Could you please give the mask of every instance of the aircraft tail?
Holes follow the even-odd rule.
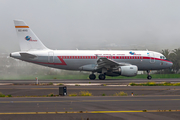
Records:
[[[17,34],[19,41],[21,51],[39,50],[48,49],[48,48],[44,46],[44,45],[40,40],[29,27],[23,20],[14,20],[14,22]]]

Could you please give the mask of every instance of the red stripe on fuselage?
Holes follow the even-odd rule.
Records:
[[[67,65],[64,60],[65,59],[97,59],[97,56],[57,56],[61,62],[62,63],[56,63],[42,62],[30,61],[26,61],[29,62],[41,64],[57,65]],[[172,63],[172,62],[162,59],[150,57],[136,56],[99,56],[101,57],[105,57],[111,59],[128,59],[126,60],[131,59],[152,59],[156,60],[163,61],[167,62]]]
[[[43,62],[30,61],[26,61],[28,62],[37,63],[38,64],[42,64],[55,65],[67,65],[63,59],[59,56],[57,56],[61,62],[62,63],[55,63]]]
[[[63,59],[62,60],[61,56],[57,56],[61,62],[62,63],[58,63],[58,65],[67,65]]]
[[[164,59],[156,58],[152,57],[140,56],[98,56],[101,57],[105,57],[111,59],[152,59],[156,60],[163,61],[171,63],[173,62],[169,61],[168,61]],[[61,58],[61,62],[65,60],[62,59],[97,59],[97,56],[58,56],[58,58]]]

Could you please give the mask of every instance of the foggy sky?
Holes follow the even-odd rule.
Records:
[[[163,49],[172,49],[180,47],[180,0],[0,0],[0,48],[0,52],[12,52],[19,51],[20,49],[13,21],[15,19],[21,19],[25,21],[40,39],[48,48],[53,49],[65,50],[72,49],[115,49],[119,50],[124,49],[146,49],[159,51]]]

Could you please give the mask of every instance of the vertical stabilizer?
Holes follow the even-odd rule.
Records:
[[[21,51],[39,50],[47,49],[49,48],[46,48],[42,42],[40,40],[29,27],[23,20],[14,20],[14,22],[17,34],[19,41]]]

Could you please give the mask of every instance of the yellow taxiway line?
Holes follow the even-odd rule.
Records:
[[[134,113],[141,112],[180,112],[180,110],[132,110],[130,111],[72,111],[58,112],[59,111],[53,112],[1,112],[0,115],[5,115],[20,114],[67,114],[82,113],[123,113],[136,112]]]

